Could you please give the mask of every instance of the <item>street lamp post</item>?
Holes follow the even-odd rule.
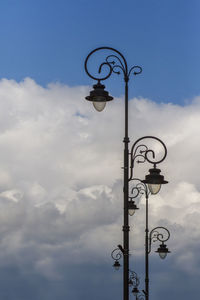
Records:
[[[132,291],[131,291],[135,297],[136,300],[144,300],[144,295],[139,291],[138,287],[140,283],[139,277],[138,277],[137,273],[131,270],[129,270],[130,276],[129,281],[129,285],[132,289]]]
[[[134,66],[129,69],[125,57],[117,50],[110,47],[99,47],[90,52],[86,58],[85,63],[85,70],[88,76],[98,82],[92,87],[94,88],[86,98],[86,100],[91,101],[97,111],[102,111],[107,103],[113,99],[105,89],[105,86],[100,82],[109,78],[113,73],[118,75],[122,73],[123,75],[125,86],[125,133],[123,141],[124,145],[124,183],[123,187],[124,199],[124,208],[123,237],[123,247],[120,249],[123,255],[123,300],[129,300],[129,229],[130,231],[129,222],[129,183],[133,176],[133,170],[136,153],[140,146],[135,147],[137,143],[147,138],[158,139],[154,137],[144,137],[136,141],[132,147],[130,154],[129,151],[128,120],[128,84],[131,74],[137,75],[142,72],[142,68],[139,66]],[[145,146],[141,153],[136,155],[144,160],[139,162],[147,161],[153,164],[153,168],[149,170],[150,174],[146,176],[146,183],[151,184],[152,187],[160,187],[160,184],[167,183],[162,175],[160,175],[160,170],[156,168],[156,164],[164,160],[165,157],[159,161],[155,162],[150,159],[149,154],[155,159],[155,155],[154,151]],[[104,60],[100,65],[98,69],[99,77],[97,77],[91,74],[88,69],[88,60],[93,54],[105,50],[111,52],[112,54],[106,56]],[[102,69],[107,67],[107,74],[101,77]]]
[[[124,213],[123,236],[123,247],[124,251],[123,256],[124,261],[123,266],[124,270],[123,275],[124,288],[123,289],[124,300],[129,300],[129,286],[128,284],[129,278],[129,225],[128,210],[129,188],[129,150],[128,146],[129,142],[128,129],[128,84],[131,73],[134,72],[134,75],[138,75],[142,72],[142,68],[138,66],[133,66],[129,71],[126,60],[122,54],[117,50],[113,48],[107,47],[101,47],[96,49],[95,49],[89,53],[85,61],[85,70],[89,77],[95,80],[97,80],[97,84],[93,86],[94,90],[90,92],[90,95],[85,99],[92,101],[96,109],[100,111],[104,108],[107,101],[111,101],[113,98],[104,90],[105,86],[101,84],[101,81],[109,78],[112,73],[120,74],[121,71],[124,77],[125,87],[125,134],[123,142],[124,142],[124,185],[123,189],[124,195]],[[99,67],[98,72],[101,73],[103,67],[107,66],[109,71],[107,75],[99,78],[95,77],[89,73],[87,63],[88,65],[88,60],[96,51],[106,50],[110,51],[115,54],[108,55],[105,60]]]
[[[159,255],[162,260],[166,257],[167,253],[171,253],[170,252],[166,246],[165,242],[170,238],[170,233],[168,229],[162,226],[159,226],[154,228],[149,232],[149,195],[152,194],[156,194],[160,191],[157,189],[152,189],[150,190],[145,182],[145,181],[146,180],[142,181],[139,179],[132,179],[138,183],[132,188],[131,194],[132,192],[132,199],[136,198],[139,194],[144,194],[145,196],[145,292],[144,290],[145,298],[147,300],[149,300],[149,255],[151,252],[151,248],[152,242],[156,242],[157,241],[161,242],[160,246],[156,251]]]

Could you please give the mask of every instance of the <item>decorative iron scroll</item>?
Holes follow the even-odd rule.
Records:
[[[156,137],[152,136],[145,136],[143,137],[138,139],[133,145],[131,149],[130,156],[130,172],[129,181],[133,179],[133,170],[135,161],[137,158],[137,163],[143,163],[147,161],[155,166],[163,161],[166,157],[167,153],[167,149],[163,141]],[[156,159],[156,154],[154,150],[150,149],[144,144],[142,142],[140,145],[140,142],[144,140],[147,139],[158,141],[163,147],[163,155],[160,159]]]
[[[170,239],[170,233],[168,229],[164,227],[160,226],[161,227],[156,227],[150,231],[149,238],[148,253],[152,252],[151,251],[151,247],[153,241],[154,242],[159,241],[163,243]]]
[[[110,77],[112,73],[119,74],[123,73],[125,81],[128,81],[132,72],[134,75],[138,75],[142,72],[142,68],[139,66],[134,66],[129,69],[131,70],[128,70],[127,62],[123,55],[117,50],[113,48],[109,47],[99,47],[90,52],[86,58],[85,63],[85,70],[88,76],[93,79],[98,81],[99,82],[103,80],[105,80]],[[103,68],[107,67],[108,71],[106,76],[100,77],[93,76],[89,71],[88,68],[88,61],[91,56],[96,52],[100,51],[102,50],[106,50],[114,52],[116,54],[113,54],[106,56],[104,61],[100,64],[98,69],[98,73],[101,74]]]

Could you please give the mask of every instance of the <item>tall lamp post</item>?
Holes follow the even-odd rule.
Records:
[[[155,189],[154,190],[150,190],[147,185],[145,180],[141,181],[140,179],[134,179],[132,180],[137,182],[137,183],[132,189],[131,194],[132,192],[132,196],[131,199],[133,199],[137,198],[139,194],[144,194],[145,196],[145,291],[143,291],[145,295],[145,300],[149,300],[149,254],[151,253],[151,249],[152,243],[153,242],[159,241],[161,243],[159,247],[156,252],[158,253],[161,259],[164,259],[170,251],[168,249],[165,243],[170,237],[170,233],[168,229],[162,226],[160,226],[153,228],[149,233],[149,195],[152,194],[156,194],[160,191]]]
[[[135,142],[130,153],[129,152],[128,119],[128,85],[131,74],[136,75],[142,73],[142,68],[139,66],[134,66],[129,69],[125,57],[117,50],[110,47],[99,47],[90,52],[86,58],[85,63],[85,70],[88,76],[98,82],[93,85],[93,89],[90,93],[90,95],[86,97],[86,100],[91,101],[97,111],[102,111],[107,103],[113,99],[105,89],[105,86],[100,82],[109,78],[113,73],[118,75],[122,73],[125,85],[125,133],[123,141],[124,145],[124,184],[123,188],[124,196],[124,208],[123,237],[123,246],[121,249],[123,256],[123,300],[129,300],[129,229],[130,231],[129,222],[129,216],[128,212],[129,208],[129,182],[133,176],[133,169],[135,158],[133,158],[134,151],[137,151],[139,146],[135,149],[136,144],[145,138],[155,138],[153,137],[145,137],[140,139]],[[146,145],[141,154],[137,154],[144,160],[140,162],[144,162],[147,161],[153,164],[153,168],[149,170],[150,174],[146,176],[146,182],[154,187],[154,188],[160,186],[160,184],[167,183],[162,175],[160,175],[160,170],[156,168],[156,164],[162,161],[165,157],[156,163],[150,159],[149,154],[154,158],[155,154],[153,150],[149,150]],[[108,51],[112,54],[106,56],[102,63],[98,67],[99,78],[91,74],[88,69],[88,61],[93,54],[104,50]],[[104,67],[107,67],[107,74],[102,77],[101,74]]]

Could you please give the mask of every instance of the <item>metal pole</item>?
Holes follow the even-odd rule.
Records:
[[[145,293],[145,299],[148,300],[149,300],[149,257],[148,240],[149,229],[148,226],[148,191],[146,191],[146,220],[145,237]]]
[[[124,222],[122,230],[123,230],[123,291],[123,300],[129,300],[129,229],[130,231],[129,224],[128,206],[129,192],[129,151],[128,146],[129,142],[128,131],[128,83],[131,72],[135,75],[139,75],[142,71],[142,67],[136,65],[132,67],[128,70],[127,62],[123,55],[117,50],[113,48],[109,47],[99,47],[90,52],[86,58],[85,63],[85,70],[88,76],[93,79],[98,81],[99,86],[100,85],[100,81],[105,80],[110,77],[112,73],[120,74],[121,71],[124,75],[125,87],[125,134],[123,142],[124,142],[124,185],[123,189],[124,195]],[[116,54],[108,55],[104,62],[100,64],[98,72],[100,75],[102,68],[106,65],[108,68],[108,72],[105,76],[101,76],[97,77],[92,75],[88,70],[87,64],[89,59],[91,55],[100,50],[107,50],[112,51]],[[95,90],[93,90],[91,95],[85,98],[90,101],[95,101],[94,98]],[[104,94],[105,101],[110,101],[112,97],[108,98],[108,92],[104,91],[100,91]],[[98,98],[99,94],[96,95]]]
[[[125,128],[124,147],[124,190],[123,188],[124,194],[124,215],[123,236],[123,241],[124,253],[123,257],[124,261],[123,266],[123,289],[124,287],[123,294],[123,298],[124,300],[128,300],[129,298],[129,283],[128,285],[129,279],[129,229],[130,231],[129,224],[128,208],[129,186],[129,151],[128,146],[129,142],[128,131],[128,80],[129,79],[125,78]]]

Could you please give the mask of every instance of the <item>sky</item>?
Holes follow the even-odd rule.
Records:
[[[169,184],[163,186],[159,194],[150,197],[149,217],[150,229],[159,226],[166,226],[172,233],[167,245],[171,252],[164,261],[154,252],[159,244],[154,244],[150,256],[150,299],[159,300],[191,299],[198,300],[200,268],[200,184],[198,167],[200,163],[199,151],[200,147],[199,127],[200,121],[200,86],[198,80],[200,74],[199,1],[173,0],[108,1],[82,0],[77,1],[51,0],[2,0],[0,4],[0,34],[1,38],[0,57],[0,247],[0,298],[4,300],[39,300],[122,299],[122,269],[114,272],[110,253],[118,244],[122,244],[123,180],[123,169],[124,103],[124,83],[122,75],[113,74],[103,83],[114,98],[101,113],[95,111],[91,103],[84,100],[95,82],[85,74],[84,61],[89,52],[98,47],[105,46],[116,48],[126,57],[129,67],[141,65],[143,73],[129,80],[129,124],[130,146],[140,137],[150,135],[160,138],[167,145],[168,155],[160,167]],[[145,203],[142,197],[136,201],[140,209],[130,220],[130,266],[140,277],[140,288],[144,290],[144,237]],[[148,163],[136,166],[134,174],[143,179],[150,167]],[[99,60],[95,56],[90,66],[92,71],[97,71]],[[156,146],[159,156],[161,150]]]

